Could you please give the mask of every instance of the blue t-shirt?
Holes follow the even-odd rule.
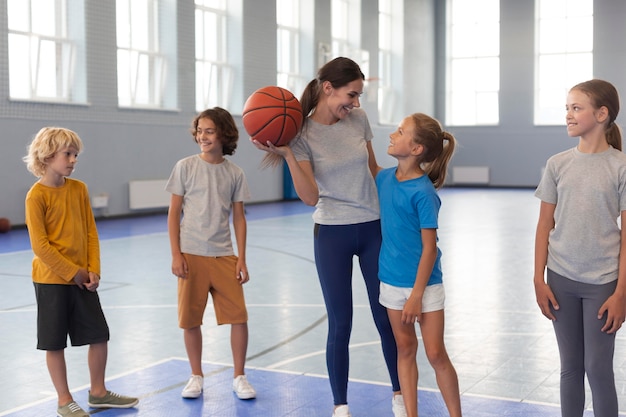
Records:
[[[382,233],[382,245],[379,257],[379,279],[390,285],[409,288],[414,286],[418,266],[422,251],[421,228],[438,229],[438,214],[441,202],[434,186],[427,175],[406,181],[399,182],[395,177],[396,167],[381,170],[376,177],[380,206]],[[442,284],[441,252],[438,247],[436,261],[430,278],[427,285]]]

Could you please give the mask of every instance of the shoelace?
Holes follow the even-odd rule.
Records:
[[[72,413],[80,410],[81,409],[79,405],[78,407],[78,404],[74,402],[71,402],[68,406],[69,409]]]

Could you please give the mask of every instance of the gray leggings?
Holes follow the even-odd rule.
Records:
[[[583,417],[585,397],[584,378],[586,373],[592,393],[594,416],[599,417],[618,417],[618,405],[614,377],[613,362],[615,342],[615,333],[609,334],[600,331],[606,320],[606,313],[600,321],[597,317],[600,307],[615,290],[617,281],[601,285],[585,284],[565,278],[548,269],[547,274],[547,282],[554,294],[560,307],[560,310],[552,310],[557,320],[553,323],[560,354],[561,366],[560,393],[561,403],[561,413],[563,417]]]

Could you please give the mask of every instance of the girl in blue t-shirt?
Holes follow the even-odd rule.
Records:
[[[417,386],[418,374],[416,357],[418,344],[415,323],[419,323],[428,360],[435,371],[438,385],[451,417],[462,416],[457,374],[447,354],[444,343],[444,294],[440,259],[441,253],[437,246],[438,215],[440,200],[436,190],[444,184],[447,167],[453,153],[456,141],[450,133],[443,131],[438,121],[422,113],[417,113],[403,119],[396,131],[391,134],[387,153],[399,160],[396,168],[380,169],[376,177],[381,211],[382,243],[379,259],[380,303],[386,307],[398,348],[398,375],[408,417],[417,416]]]

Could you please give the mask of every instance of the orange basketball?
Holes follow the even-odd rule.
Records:
[[[252,138],[265,145],[268,141],[277,146],[287,145],[298,133],[302,125],[303,119],[302,108],[300,102],[289,90],[276,86],[267,86],[257,90],[250,95],[244,105],[242,116],[243,127]]]

